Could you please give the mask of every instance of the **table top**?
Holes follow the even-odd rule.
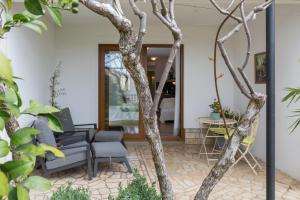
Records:
[[[201,124],[210,125],[220,125],[220,126],[224,125],[224,122],[222,118],[218,120],[213,120],[212,118],[208,117],[200,117],[199,120]],[[235,120],[226,118],[225,121],[226,121],[226,125],[234,125],[238,122]]]

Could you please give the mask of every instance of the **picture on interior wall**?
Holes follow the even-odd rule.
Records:
[[[262,84],[266,83],[267,74],[266,67],[266,63],[267,61],[266,56],[266,52],[261,52],[263,53],[259,53],[255,54],[254,58],[255,60],[255,83],[258,84]]]

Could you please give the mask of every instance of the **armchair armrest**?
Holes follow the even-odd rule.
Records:
[[[94,129],[97,129],[97,124],[95,123],[90,123],[86,124],[78,124],[74,125],[75,127],[80,126],[93,126]]]
[[[58,147],[59,150],[64,150],[77,148],[82,147],[87,147],[88,150],[89,144],[88,143],[84,143],[80,142],[78,143],[76,145],[76,143],[64,146]]]

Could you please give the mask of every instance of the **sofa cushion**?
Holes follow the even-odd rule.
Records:
[[[120,142],[94,142],[96,143],[92,143],[92,149],[94,156],[94,157],[98,158],[117,157],[123,157],[127,156],[128,152]]]
[[[94,138],[95,142],[108,142],[121,141],[123,138],[124,133],[121,131],[99,131],[95,134]]]

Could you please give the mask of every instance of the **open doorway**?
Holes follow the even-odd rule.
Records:
[[[134,82],[122,62],[122,55],[120,54],[118,45],[114,44],[101,44],[99,47],[99,107],[99,116],[98,120],[100,130],[123,130],[125,133],[125,140],[144,140],[145,136],[138,98]],[[177,54],[159,103],[159,108],[157,113],[162,140],[176,140],[184,138],[183,129],[183,44]],[[142,53],[141,60],[148,77],[152,95],[153,97],[157,88],[172,45],[168,45],[144,44]]]
[[[180,136],[181,124],[181,105],[182,101],[181,94],[181,70],[180,52],[179,50],[169,73],[168,77],[161,95],[160,99],[157,113],[159,130],[162,137],[176,137]],[[171,45],[151,45],[147,47],[147,75],[149,83],[152,96],[153,97],[158,86],[168,59],[169,54],[171,50]]]

